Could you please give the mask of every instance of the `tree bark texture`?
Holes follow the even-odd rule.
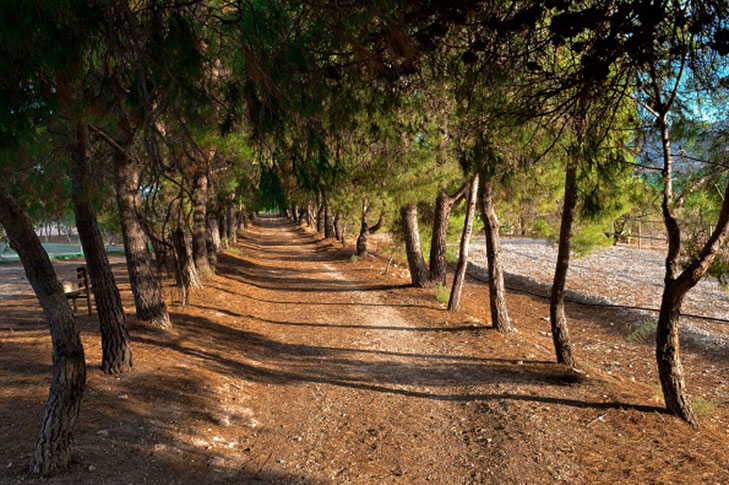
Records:
[[[203,286],[199,279],[193,260],[191,246],[188,242],[185,233],[182,228],[178,227],[172,233],[173,244],[175,248],[175,252],[177,264],[178,283],[182,285],[188,295],[190,289],[201,289]]]
[[[84,252],[99,320],[102,346],[102,359],[101,368],[105,373],[114,374],[126,372],[132,368],[132,355],[124,310],[118,289],[106,254],[102,236],[90,198],[90,188],[91,184],[88,154],[88,126],[80,121],[75,128],[75,141],[71,155],[72,198],[77,228]]]
[[[470,241],[472,234],[474,214],[476,210],[476,206],[479,184],[479,178],[477,174],[469,185],[469,189],[467,201],[466,213],[459,251],[459,259],[453,282],[448,305],[448,310],[455,312],[459,309],[462,291],[467,271]]]
[[[567,274],[569,266],[573,223],[576,200],[577,166],[574,161],[570,161],[566,169],[565,190],[559,240],[557,260],[550,301],[550,320],[557,361],[575,368],[577,363],[571,345],[564,307],[564,294]]]
[[[418,224],[417,211],[417,207],[414,203],[401,207],[401,216],[407,256],[411,277],[412,285],[416,287],[428,287],[433,286],[422,254]]]
[[[375,225],[369,227],[368,219],[371,208],[370,204],[364,203],[361,216],[361,223],[360,232],[356,242],[356,254],[360,256],[366,255],[368,250],[368,240],[370,235],[378,231],[382,226],[384,219],[384,211],[382,212],[378,221]]]
[[[45,405],[31,463],[31,473],[48,476],[67,469],[71,460],[72,433],[79,414],[85,385],[86,371],[83,347],[73,314],[50,261],[24,211],[5,189],[0,186],[0,222],[4,227],[12,248],[18,253],[28,279],[43,309],[51,333],[53,352],[52,381],[48,400]]]
[[[141,205],[141,201],[139,193],[139,174],[136,162],[129,153],[132,147],[133,136],[129,136],[119,143],[125,151],[115,150],[114,157],[114,173],[118,204],[127,266],[138,318],[162,328],[167,328],[171,325],[168,312],[150,263],[149,253],[145,239],[145,234],[138,218],[137,212]]]
[[[509,334],[513,332],[507,306],[505,294],[503,266],[499,231],[500,227],[493,200],[493,182],[491,177],[484,173],[482,177],[481,203],[485,234],[489,277],[489,295],[492,324],[500,333]]]
[[[219,224],[215,216],[211,214],[208,214],[207,219],[207,223],[206,240],[209,263],[214,267],[217,263],[217,254],[221,248],[221,243],[219,229]]]
[[[334,221],[331,212],[331,207],[327,203],[325,206],[324,219],[325,217],[325,238],[335,238],[336,234],[334,226]]]
[[[192,250],[194,263],[197,270],[202,276],[209,275],[212,271],[209,262],[207,243],[207,212],[208,190],[208,179],[205,169],[200,169],[194,175],[193,192]]]
[[[317,232],[322,233],[324,233],[325,222],[324,219],[324,204],[321,204],[318,209],[316,219],[316,226]]]
[[[439,193],[436,199],[433,226],[433,231],[430,249],[429,272],[429,277],[434,285],[438,285],[445,286],[447,273],[447,237],[450,220],[450,215],[453,207],[467,191],[468,184],[463,184],[455,194],[451,196],[443,188]]]

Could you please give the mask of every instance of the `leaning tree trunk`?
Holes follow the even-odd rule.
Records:
[[[169,315],[157,281],[151,267],[148,250],[143,229],[138,218],[137,212],[141,206],[141,201],[139,191],[139,174],[136,162],[129,154],[133,140],[131,135],[119,143],[124,150],[114,150],[114,174],[124,247],[130,283],[134,297],[137,316],[140,320],[149,322],[161,328],[167,328],[171,325]]]
[[[324,213],[325,225],[325,238],[332,238],[336,235],[334,227],[334,221],[331,212],[331,210],[328,204],[326,204]]]
[[[0,221],[9,239],[11,247],[18,253],[28,279],[44,311],[51,335],[53,350],[52,380],[49,397],[45,405],[40,429],[37,434],[35,449],[32,457],[31,470],[34,474],[49,475],[63,471],[70,465],[72,433],[79,414],[85,383],[86,373],[84,351],[73,314],[47,254],[43,248],[26,214],[11,195],[0,187]]]
[[[336,239],[344,244],[344,227],[341,221],[341,216],[339,212],[337,212],[334,219],[334,230]]]
[[[576,204],[576,189],[577,167],[575,161],[569,161],[566,171],[565,191],[559,240],[557,260],[550,301],[550,319],[553,339],[558,362],[574,367],[577,363],[572,350],[564,307],[564,294],[567,274],[569,266],[573,221]]]
[[[489,295],[492,324],[500,333],[508,334],[513,332],[506,304],[503,269],[499,230],[499,223],[493,201],[493,183],[490,177],[484,173],[481,193],[482,217],[484,222],[489,278]]]
[[[103,240],[90,199],[90,170],[88,156],[88,126],[84,123],[77,123],[75,137],[76,137],[71,156],[72,196],[76,223],[88,268],[99,320],[102,346],[102,369],[105,373],[114,374],[125,372],[132,368],[132,356],[124,310],[118,289],[106,253]]]
[[[456,312],[459,309],[463,285],[467,271],[470,240],[472,234],[474,214],[475,214],[479,183],[479,178],[477,174],[471,182],[470,186],[463,230],[460,244],[459,259],[450,295],[448,306],[448,310]]]
[[[427,287],[432,286],[422,253],[418,224],[417,213],[417,207],[414,203],[401,207],[401,217],[404,235],[407,256],[411,277],[412,285],[416,287]]]
[[[209,262],[209,258],[207,246],[207,211],[208,189],[208,178],[204,169],[200,169],[194,174],[193,189],[193,198],[192,249],[194,263],[198,273],[204,276],[209,275],[212,271]]]

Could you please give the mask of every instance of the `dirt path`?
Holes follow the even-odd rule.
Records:
[[[456,314],[444,311],[431,290],[410,288],[401,274],[381,274],[386,263],[370,257],[351,262],[348,251],[281,221],[264,219],[243,234],[236,249],[220,255],[217,275],[207,280],[205,289],[193,293],[187,308],[171,306],[174,330],[162,333],[130,319],[135,363],[133,371],[122,376],[105,376],[98,368],[101,353],[96,318],[78,315],[89,368],[86,393],[74,443],[74,464],[69,472],[44,483],[348,483],[609,483],[726,482],[729,478],[726,450],[729,416],[725,402],[720,402],[699,432],[663,413],[654,383],[650,345],[626,342],[605,313],[568,308],[578,353],[590,376],[579,376],[554,363],[544,301],[510,293],[509,307],[519,333],[505,338],[489,325],[485,288],[472,282],[464,290],[463,310]],[[50,375],[50,338],[30,289],[17,280],[12,293],[0,299],[0,420],[0,483],[42,483],[27,475],[27,466]],[[708,364],[689,358],[689,382],[716,389],[726,380]],[[123,263],[113,266],[129,313],[133,308]],[[175,294],[166,288],[168,302]]]
[[[456,483],[467,482],[475,469],[463,438],[463,416],[454,401],[439,399],[439,395],[458,395],[460,386],[478,381],[480,372],[463,356],[442,355],[399,311],[383,302],[390,287],[352,280],[339,269],[346,261],[326,262],[332,256],[290,226],[260,228],[249,233],[241,245],[249,264],[224,276],[257,288],[255,304],[248,295],[230,295],[225,308],[230,314],[248,307],[252,318],[257,319],[259,335],[275,348],[272,353],[249,362],[260,376],[274,384],[250,404],[254,415],[265,432],[266,465],[260,465],[278,474],[304,477],[318,481],[382,483],[407,481],[412,482]]]

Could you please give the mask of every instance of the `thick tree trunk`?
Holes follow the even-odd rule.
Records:
[[[9,239],[11,247],[18,253],[28,279],[43,309],[51,332],[53,351],[53,366],[50,393],[45,405],[40,429],[37,435],[35,449],[32,457],[31,470],[33,474],[50,475],[63,471],[70,465],[72,433],[79,414],[85,383],[86,372],[84,352],[74,316],[48,257],[23,210],[4,188],[0,188],[0,221]]]
[[[214,268],[217,264],[217,253],[221,250],[221,245],[219,229],[219,224],[215,216],[211,214],[208,214],[207,219],[207,223],[206,240],[209,262]]]
[[[569,266],[573,222],[576,203],[576,190],[577,164],[571,160],[566,169],[565,191],[559,240],[557,260],[550,301],[550,319],[557,360],[560,363],[575,367],[577,363],[572,350],[564,307],[564,294],[567,274]]]
[[[71,155],[72,197],[76,222],[88,269],[99,319],[102,345],[102,371],[111,374],[127,372],[132,366],[132,356],[124,310],[116,283],[105,251],[103,239],[98,225],[96,215],[90,200],[90,170],[88,156],[88,126],[84,123],[76,123],[76,138]]]
[[[311,205],[312,204],[307,204],[306,213],[306,222],[308,227],[313,228],[316,226],[315,219],[315,214],[314,210]]]
[[[473,224],[479,185],[479,178],[477,174],[473,179],[470,184],[465,220],[460,244],[459,259],[453,283],[448,305],[448,310],[456,312],[459,309],[462,291],[467,270],[470,239],[472,235]]]
[[[212,270],[209,263],[209,258],[207,246],[207,217],[208,185],[208,178],[205,170],[201,169],[194,174],[193,191],[192,252],[195,266],[199,274],[205,276],[211,274]]]
[[[417,213],[417,207],[414,203],[401,207],[401,219],[403,228],[406,250],[411,277],[412,285],[416,287],[427,287],[432,286],[422,253],[418,224]]]
[[[144,231],[138,219],[137,211],[141,206],[139,191],[139,176],[137,164],[127,152],[131,149],[133,137],[129,136],[118,144],[127,151],[115,150],[114,155],[114,173],[118,204],[128,272],[136,307],[137,317],[141,320],[149,322],[161,328],[168,328],[171,324],[166,305],[162,297],[159,286],[151,267],[148,249],[146,244]]]
[[[482,174],[482,180],[481,201],[487,251],[487,256],[489,276],[489,295],[492,324],[500,333],[509,334],[513,331],[508,313],[505,295],[504,279],[499,230],[500,226],[493,202],[493,181],[487,174]]]
[[[327,203],[325,206],[325,238],[334,238],[336,234],[334,227],[334,221],[331,213],[331,209]]]

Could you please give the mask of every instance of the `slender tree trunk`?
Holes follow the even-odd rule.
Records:
[[[467,270],[470,239],[472,235],[473,224],[479,185],[479,178],[477,174],[472,180],[470,184],[465,220],[460,244],[459,259],[453,283],[448,305],[448,310],[453,311],[458,311],[460,304],[461,296]]]
[[[49,397],[45,405],[40,428],[38,432],[31,464],[31,472],[35,474],[51,475],[67,469],[71,460],[72,432],[79,414],[85,384],[86,372],[84,351],[73,314],[48,257],[25,212],[4,188],[0,187],[0,222],[4,228],[11,246],[18,253],[28,279],[44,311],[52,338],[53,356],[52,380]]]
[[[193,260],[191,246],[182,228],[179,227],[173,231],[172,237],[178,264],[178,270],[182,276],[182,280],[187,290],[191,289],[201,289],[203,286],[198,276]]]
[[[86,260],[99,319],[102,345],[102,369],[105,373],[114,374],[125,372],[132,368],[132,356],[124,310],[118,289],[105,251],[103,239],[98,226],[96,215],[90,200],[90,170],[88,156],[88,126],[80,122],[76,124],[75,142],[71,155],[72,197],[76,222]]]
[[[418,224],[417,213],[417,207],[414,203],[401,207],[401,217],[403,228],[406,250],[411,277],[412,285],[416,287],[428,287],[432,286],[422,253]]]
[[[212,270],[210,266],[207,245],[207,212],[208,190],[208,178],[204,169],[200,169],[194,174],[193,193],[192,251],[195,266],[197,269],[198,273],[204,276],[211,274]]]
[[[316,226],[314,209],[312,208],[311,203],[307,204],[306,212],[307,224],[308,227],[313,228]]]
[[[557,260],[550,301],[550,318],[557,361],[575,368],[577,363],[572,350],[564,308],[564,294],[567,274],[569,266],[574,211],[576,206],[576,191],[577,165],[572,159],[568,164],[566,171],[565,192],[559,240]]]
[[[489,277],[489,295],[492,324],[500,333],[509,334],[513,332],[508,312],[505,294],[504,279],[499,230],[500,226],[493,202],[493,182],[490,176],[484,173],[482,177],[481,203],[482,207],[486,242]]]
[[[114,155],[114,173],[118,204],[128,272],[136,307],[137,317],[141,320],[149,322],[161,328],[168,328],[171,324],[166,305],[162,297],[159,286],[151,267],[148,248],[146,244],[144,231],[138,219],[137,211],[141,206],[139,191],[139,176],[137,164],[127,153],[132,147],[133,139],[131,135],[119,143],[126,151],[115,150]]]
[[[368,220],[370,209],[369,204],[364,204],[361,217],[361,222],[360,233],[356,242],[356,249],[357,255],[362,256],[367,254],[369,236],[377,231],[382,227],[384,220],[384,210],[381,214],[380,217],[375,225],[371,226],[368,225]]]

